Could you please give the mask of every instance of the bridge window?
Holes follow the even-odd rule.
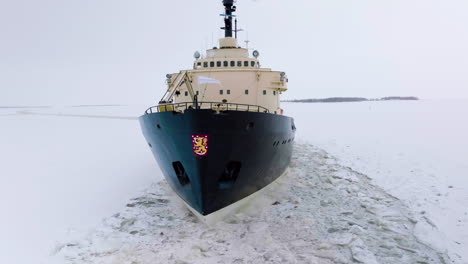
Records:
[[[217,67],[221,67],[222,63],[221,61],[217,61]]]
[[[251,61],[251,67],[255,67],[255,61]]]
[[[244,61],[244,67],[248,67],[249,66],[249,62],[248,61]]]
[[[208,62],[203,62],[203,67],[207,68],[208,66]]]
[[[214,67],[215,66],[215,62],[213,61],[210,62],[210,67]]]
[[[235,67],[235,61],[231,61],[230,64],[231,67]]]
[[[230,95],[230,90],[227,90],[227,94]]]
[[[263,90],[263,95],[266,95],[267,94],[266,90]]]
[[[219,93],[221,95],[223,95],[223,90],[220,90]]]
[[[245,90],[245,94],[248,95],[249,94],[249,90]]]
[[[237,65],[238,67],[242,67],[242,61],[237,61]]]

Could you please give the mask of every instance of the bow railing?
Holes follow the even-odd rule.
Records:
[[[164,103],[148,108],[144,113],[148,114],[171,111],[176,112],[182,112],[188,109],[209,109],[220,112],[223,111],[241,111],[254,112],[269,113],[268,109],[264,107],[256,105],[240,104],[234,103],[212,102],[196,102],[198,103],[190,102],[184,102],[180,103]]]

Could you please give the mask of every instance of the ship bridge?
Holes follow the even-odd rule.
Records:
[[[280,71],[274,71],[269,68],[262,68],[259,59],[260,53],[255,50],[249,57],[249,49],[238,46],[237,35],[237,19],[235,29],[232,29],[233,12],[237,9],[230,3],[225,4],[226,8],[225,21],[225,37],[220,39],[218,46],[207,50],[203,57],[199,51],[194,53],[195,59],[192,69],[185,70],[167,75],[167,91],[161,102],[178,104],[196,101],[201,102],[216,102],[259,106],[274,114],[283,114],[280,105],[280,95],[287,90],[288,79],[285,73]],[[232,32],[236,33],[234,38]]]

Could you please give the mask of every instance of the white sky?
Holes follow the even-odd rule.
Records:
[[[222,36],[222,18],[218,15],[224,11],[220,0],[179,1],[145,0],[132,1],[128,0],[0,0],[0,105],[64,105],[71,104],[136,103],[151,104],[159,100],[165,89],[163,75],[192,67],[194,51],[212,46],[212,40]],[[240,26],[248,31],[250,46],[259,50],[262,66],[288,72],[290,89],[283,98],[316,98],[338,96],[380,97],[394,95],[414,95],[423,98],[468,98],[468,1],[464,0],[293,0],[289,1],[271,0],[238,0],[238,12]],[[239,40],[244,41],[246,34],[241,32]]]

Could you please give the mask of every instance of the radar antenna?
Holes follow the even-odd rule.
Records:
[[[242,29],[238,29],[237,22],[237,17],[235,20],[235,31],[234,29],[235,35],[236,40],[237,38],[237,36],[238,32],[245,31]]]
[[[225,37],[232,37],[233,35],[233,17],[235,17],[236,16],[232,13],[236,11],[236,6],[234,5],[235,1],[236,0],[223,0],[223,4],[225,7],[225,14],[221,14],[221,16],[225,16],[224,17],[225,26],[220,28],[225,31]]]

